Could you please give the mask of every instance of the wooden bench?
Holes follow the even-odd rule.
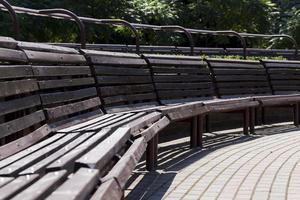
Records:
[[[8,87],[1,91],[4,100],[2,106],[5,122],[3,128],[9,127],[14,122],[24,126],[18,119],[11,122],[11,116],[7,117],[6,114],[26,109],[23,115],[16,113],[20,119],[26,120],[27,114],[32,112],[40,114],[37,121],[33,120],[26,122],[21,138],[22,142],[28,137],[32,140],[30,144],[25,145],[17,140],[3,146],[3,156],[0,162],[0,177],[9,177],[11,181],[0,187],[0,191],[3,191],[3,199],[8,199],[16,195],[21,198],[23,193],[28,195],[36,190],[37,199],[42,198],[38,195],[45,195],[55,199],[64,197],[68,199],[86,198],[97,190],[96,197],[101,197],[109,194],[112,189],[116,188],[116,198],[120,199],[126,182],[137,163],[146,150],[147,143],[161,128],[162,123],[168,124],[168,120],[157,112],[133,112],[110,114],[105,114],[98,108],[101,106],[92,72],[86,62],[85,58],[73,49],[56,47],[52,46],[22,42],[17,45],[24,51],[8,50],[17,53],[16,57],[22,56],[24,65],[15,66],[9,63],[13,55],[9,59],[5,58],[1,59],[7,66],[3,65],[2,71],[7,73],[2,84]],[[26,132],[41,128],[44,122],[47,133],[34,131],[30,136],[22,137]],[[33,98],[37,95],[37,101],[31,101],[28,105],[20,105],[23,98]],[[61,171],[65,171],[56,179],[52,181],[48,178]],[[30,182],[25,178],[25,182],[18,184],[24,177],[33,177]],[[82,178],[83,183],[73,188],[75,183]],[[15,105],[8,107],[12,102],[19,103],[20,107]],[[6,152],[14,155],[3,158]],[[14,146],[18,148],[6,150],[6,147]],[[72,178],[67,178],[69,174],[73,174]],[[12,185],[16,185],[15,189],[11,189]],[[36,136],[33,142],[32,135]],[[46,186],[39,184],[45,182]],[[15,130],[19,133],[23,130]],[[17,59],[12,61],[18,63]],[[39,193],[42,189],[43,193]]]

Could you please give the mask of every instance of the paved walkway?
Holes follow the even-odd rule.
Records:
[[[204,150],[190,150],[188,147],[188,138],[168,143],[162,144],[160,155],[160,169],[154,173],[148,173],[143,171],[143,162],[135,174],[131,184],[126,191],[127,199],[168,199],[172,200],[181,199],[191,200],[202,199],[206,200],[215,199],[225,200],[238,199],[289,199],[300,200],[300,130],[290,125],[283,125],[260,129],[255,137],[242,137],[234,135],[225,136],[215,140],[208,140]]]

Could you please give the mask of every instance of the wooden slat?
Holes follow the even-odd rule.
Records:
[[[55,190],[67,177],[67,172],[64,170],[60,171],[59,171],[46,174],[46,175],[27,188],[23,191],[19,193],[12,199],[17,200],[25,200],[23,199],[30,200],[38,200],[43,199],[45,198]]]
[[[103,98],[105,103],[106,104],[110,104],[124,102],[141,101],[153,100],[156,99],[156,94],[154,93],[144,93],[142,94],[122,95],[107,97]]]
[[[32,72],[31,66],[27,65],[4,65],[0,66],[0,79],[18,78],[27,78],[32,77],[33,73]]]
[[[216,76],[217,81],[233,81],[231,82],[236,81],[267,81],[267,77],[265,76],[260,76],[244,75],[235,75],[237,76],[233,75],[229,76],[219,75],[221,76]]]
[[[23,110],[37,106],[41,105],[40,98],[38,95],[32,95],[34,96],[22,97],[24,98],[19,98],[12,100],[8,101],[0,102],[0,115],[4,115],[10,113],[18,111]]]
[[[8,49],[4,48],[0,48],[0,61],[2,61],[11,62],[9,61],[15,62],[26,63],[28,61],[26,56],[24,52],[21,51]]]
[[[1,87],[0,93],[0,97],[6,97],[21,94],[32,92],[38,90],[38,86],[36,81],[32,79],[28,79],[26,80],[19,80],[3,82],[0,82],[0,89]]]
[[[165,65],[174,66],[198,66],[203,65],[203,61],[202,63],[201,58],[197,58],[200,60],[191,60],[185,59],[187,60],[181,59],[176,59],[175,57],[171,59],[167,59],[153,58],[146,57],[146,59],[148,59],[151,65],[158,65],[156,66],[162,65],[167,66]],[[188,58],[187,56],[186,58]]]
[[[99,85],[112,84],[128,84],[126,85],[135,84],[151,83],[152,81],[151,77],[149,76],[97,76],[97,81]]]
[[[60,139],[64,136],[66,135],[62,134],[55,134],[55,135],[40,142],[30,147],[25,151],[21,151],[15,154],[0,161],[0,168],[4,168],[4,167],[9,165],[26,156],[40,149],[44,148],[48,145]]]
[[[270,74],[270,78],[273,80],[282,80],[280,79],[285,80],[300,80],[300,76],[296,74]]]
[[[78,146],[70,152],[61,157],[57,160],[48,166],[47,169],[49,171],[55,171],[63,169],[67,169],[68,171],[72,171],[74,167],[74,161],[92,148],[98,144],[106,137],[110,130],[108,129],[104,129],[95,134],[94,136],[87,140],[83,143]]]
[[[131,133],[134,133],[148,125],[150,125],[154,122],[161,118],[161,113],[157,112],[153,112],[151,113],[146,115],[125,125],[125,127],[129,127]]]
[[[52,63],[57,64],[61,63],[66,64],[78,64],[76,65],[82,64],[86,64],[86,61],[83,55],[73,54],[52,53],[48,52],[41,52],[28,50],[24,50],[29,61],[33,63]]]
[[[100,104],[100,99],[97,97],[90,99],[74,103],[65,105],[59,106],[52,108],[46,109],[47,114],[50,119],[54,119],[71,114],[81,112],[79,111],[84,111],[93,108],[98,107],[101,103]]]
[[[12,163],[4,168],[0,169],[0,174],[5,176],[12,175],[16,175],[20,172],[43,159],[48,156],[62,148],[80,136],[80,133],[71,133],[73,134],[69,134],[62,138],[50,144],[44,148],[39,149],[36,151]]]
[[[198,82],[196,83],[157,83],[155,84],[157,89],[160,90],[176,90],[193,89],[197,89],[212,88],[212,83],[208,82]]]
[[[0,177],[0,188],[7,184],[13,180],[15,179],[12,177]]]
[[[12,49],[16,49],[17,47],[18,42],[15,40],[13,38],[0,36],[0,47],[2,47]]]
[[[52,154],[47,156],[47,157],[34,164],[20,172],[19,175],[36,174],[44,174],[46,170],[46,167],[51,164],[51,163],[56,161],[56,160],[70,152],[79,145],[87,140],[91,137],[92,137],[93,133],[84,133],[74,140],[70,142],[63,147],[58,150]],[[71,172],[71,170],[68,171]]]
[[[123,195],[123,191],[119,186],[116,180],[115,179],[111,179],[101,184],[99,188],[97,190],[93,195],[91,198],[91,200],[97,200],[101,199],[106,200],[106,199],[113,200],[118,200],[122,199]]]
[[[232,94],[257,94],[266,93],[270,93],[270,89],[268,88],[251,88],[247,87],[249,88],[219,88],[219,92],[223,94],[221,95]]]
[[[48,197],[47,196],[47,200],[82,200],[87,199],[90,194],[95,188],[97,184],[99,171],[94,169],[87,169],[81,168],[69,179],[59,187]]]
[[[252,69],[224,69],[216,68],[218,69],[214,69],[214,73],[217,75],[265,75],[266,73],[265,69],[264,68]]]
[[[141,68],[125,67],[121,67],[117,66],[117,67],[108,66],[100,65],[101,66],[97,65],[95,67],[95,71],[97,75],[125,75],[142,76],[146,76],[150,75],[150,73],[149,69]]]
[[[136,85],[128,85],[114,86],[100,87],[101,92],[101,96],[105,97],[107,96],[111,96],[123,94],[130,94],[137,93],[150,92],[154,91],[153,85],[151,84],[140,84]]]
[[[17,132],[27,128],[40,122],[46,119],[45,118],[43,111],[38,111],[33,113],[17,119],[7,122],[0,124],[0,133],[1,133],[0,137],[2,138]]]
[[[39,76],[41,77],[46,76],[44,77],[59,76],[63,76],[80,75],[91,75],[91,71],[89,66],[70,66],[66,67],[60,66],[33,66],[33,71],[35,76]]]
[[[41,94],[42,102],[45,106],[46,105],[57,103],[60,103],[82,99],[89,97],[92,97],[97,95],[96,89],[94,88],[85,88],[87,89],[83,89],[72,91],[61,92],[57,92],[46,94]]]
[[[174,91],[176,90],[164,91],[158,91],[158,96],[162,99],[173,98],[173,99],[177,98],[192,97],[209,96],[211,96],[213,93],[214,92],[210,89],[204,89],[202,90],[182,90]]]
[[[241,81],[239,82],[226,82],[218,83],[218,88],[226,88],[239,87],[243,88],[244,87],[248,88],[246,87],[269,87],[269,83],[265,81]]]
[[[64,53],[75,54],[79,54],[79,52],[73,48],[69,48],[60,46],[46,44],[33,42],[18,42],[18,47],[22,49],[29,50],[39,51],[43,51],[57,53]]]
[[[144,137],[147,142],[150,140],[157,134],[166,127],[170,124],[170,120],[166,117],[164,117],[157,122],[152,125],[147,129],[141,132],[140,135]]]
[[[209,74],[209,72],[208,68],[193,67],[170,67],[160,66],[162,67],[153,66],[152,68],[154,73],[176,73],[193,74]]]
[[[85,87],[83,86],[94,85],[95,83],[95,82],[93,78],[89,77],[90,78],[78,78],[66,79],[50,80],[38,81],[40,88],[43,89],[61,88],[64,88],[78,86]]]
[[[51,133],[51,131],[48,125],[43,125],[43,126],[34,131],[27,135],[13,141],[0,147],[0,160],[7,157],[12,155],[34,144],[40,140],[44,138]]]
[[[182,75],[178,76],[174,75],[156,75],[154,76],[154,80],[157,84],[157,82],[167,83],[170,82],[174,83],[175,82],[197,82],[206,81],[210,81],[210,77],[209,76],[201,75]]]
[[[130,137],[130,129],[128,128],[119,128],[111,135],[98,145],[90,151],[84,155],[76,161],[76,164],[81,167],[85,167],[93,169],[97,169],[101,170],[125,144],[126,142]]]
[[[15,179],[9,183],[4,186],[0,188],[0,199],[3,200],[11,199],[14,195],[18,194],[18,193],[38,179],[39,176],[35,174],[34,175],[26,176],[21,176]]]
[[[101,55],[97,55],[97,56],[87,54],[90,56],[90,59],[93,64],[97,64],[104,65],[102,64],[113,65],[125,65],[132,66],[136,65],[141,66],[146,66],[146,64],[145,60],[138,58],[132,58],[130,57],[124,58],[116,56]]]

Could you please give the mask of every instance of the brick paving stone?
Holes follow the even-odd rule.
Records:
[[[208,200],[212,199],[229,200],[233,199],[240,200],[248,199],[259,200],[275,200],[279,199],[286,200],[300,200],[300,129],[288,125],[281,127],[270,127],[257,131],[257,135],[250,140],[238,139],[230,144],[218,147],[218,146],[201,150],[189,150],[184,146],[184,150],[180,151],[180,147],[174,149],[173,153],[171,149],[164,153],[164,158],[168,158],[163,161],[165,168],[158,174],[141,174],[134,180],[125,193],[127,199],[149,199],[153,200],[160,199],[167,199],[174,200],[178,199],[189,200],[199,199]],[[168,166],[167,165],[173,158],[176,159],[184,155],[188,155],[186,159],[182,159],[178,164]],[[138,195],[142,192],[145,195]]]

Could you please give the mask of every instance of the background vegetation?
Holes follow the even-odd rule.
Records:
[[[174,24],[181,25],[185,27],[216,30],[232,30],[240,32],[265,33],[282,33],[289,34],[295,37],[300,45],[300,0],[191,0],[10,0],[9,2],[13,5],[39,9],[60,7],[68,9],[73,11],[79,15],[98,18],[120,18],[133,22],[160,25],[169,25]],[[59,20],[33,17],[19,14],[19,18],[22,26],[22,38],[30,41],[53,42],[74,42],[78,41],[77,30],[73,23]],[[133,44],[134,40],[130,31],[123,27],[114,27],[94,25],[88,25],[88,41],[91,43],[114,43]],[[164,45],[187,45],[187,42],[181,34],[157,33],[150,31],[141,31],[142,41],[143,44]],[[223,46],[237,47],[241,46],[235,38],[204,36],[196,36],[196,42],[197,46],[225,47]],[[290,47],[290,43],[283,40],[266,41],[255,39],[248,39],[248,45],[254,47],[272,47],[283,48]],[[13,36],[10,28],[11,23],[7,14],[1,12],[0,17],[1,23],[0,25],[1,35]]]

